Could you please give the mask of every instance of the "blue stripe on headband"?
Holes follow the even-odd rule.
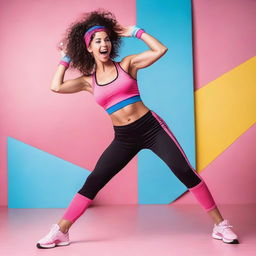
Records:
[[[97,28],[105,28],[105,26],[95,25],[97,26],[94,26],[87,30],[86,33],[87,33]]]

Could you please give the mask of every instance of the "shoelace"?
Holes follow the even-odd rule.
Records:
[[[234,227],[231,225],[227,225],[223,226],[224,230],[226,228]]]
[[[227,224],[218,226],[223,232],[226,228],[227,229],[233,227],[233,226],[229,224]],[[231,231],[233,230],[228,230]]]
[[[53,236],[53,234],[54,236],[57,230],[54,228],[53,230],[54,225],[54,223],[51,227],[51,230],[46,236],[47,239],[51,239]]]

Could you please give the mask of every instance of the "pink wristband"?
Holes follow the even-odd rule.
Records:
[[[59,63],[59,64],[63,65],[68,68],[69,67],[69,63],[66,62],[61,60]]]
[[[146,32],[142,29],[139,29],[137,33],[136,32],[136,37],[140,39],[142,34],[142,33]]]

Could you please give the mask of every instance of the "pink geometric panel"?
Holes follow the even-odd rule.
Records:
[[[204,86],[211,81],[247,60],[256,55],[256,37],[255,28],[256,6],[256,1],[248,0],[216,0],[212,1],[198,0],[193,0],[193,34],[194,42],[195,88],[198,89]]]

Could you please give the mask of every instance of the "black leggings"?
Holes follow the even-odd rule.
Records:
[[[188,188],[192,188],[199,184],[202,180],[201,176],[194,169],[189,162],[183,150],[167,125],[163,119],[153,111],[151,109],[141,117],[130,124],[119,126],[113,126],[115,134],[113,141],[110,144],[104,151],[98,160],[94,169],[87,178],[82,188],[77,192],[93,200],[96,195],[110,180],[114,176],[127,165],[130,160],[142,149],[150,149],[162,159],[170,168],[178,179]]]

